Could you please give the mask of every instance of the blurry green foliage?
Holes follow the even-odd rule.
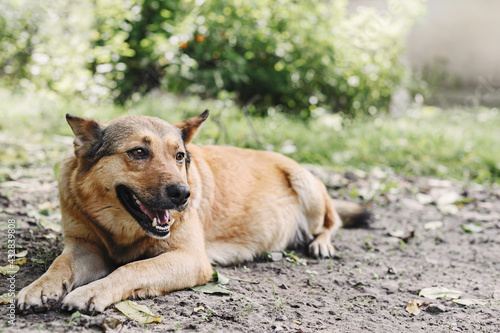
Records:
[[[412,107],[398,119],[381,114],[375,118],[361,115],[355,118],[339,114],[326,114],[320,117],[313,116],[306,122],[278,112],[267,117],[249,116],[253,129],[239,107],[230,99],[207,100],[192,96],[184,97],[174,94],[150,95],[125,107],[111,104],[97,107],[79,97],[70,100],[57,96],[48,96],[43,92],[14,94],[0,87],[0,182],[4,179],[14,179],[23,173],[39,177],[39,165],[50,165],[62,159],[62,154],[72,146],[73,134],[64,117],[65,112],[107,121],[124,114],[134,114],[158,117],[173,123],[201,113],[206,107],[212,111],[195,140],[196,144],[214,144],[263,149],[283,153],[299,162],[333,167],[338,171],[358,169],[368,172],[377,167],[389,175],[393,173],[416,176],[428,175],[435,177],[460,179],[465,183],[500,184],[500,146],[498,142],[498,130],[500,126],[500,111],[496,108],[441,109],[433,107]]]
[[[398,87],[407,85],[409,77],[400,59],[404,37],[424,8],[424,0],[389,0],[387,10],[377,11],[372,8],[361,9],[354,13],[347,13],[347,0],[318,1],[252,0],[93,0],[42,2],[31,0],[14,0],[0,3],[0,45],[4,51],[0,56],[0,76],[4,84],[30,90],[45,88],[70,96],[78,91],[91,101],[111,100],[123,102],[129,99],[136,100],[143,94],[157,87],[174,92],[190,94],[195,93],[203,97],[217,97],[221,91],[232,92],[242,104],[251,103],[250,112],[265,114],[272,105],[273,110],[296,114],[304,118],[329,111],[374,113],[386,109],[391,95]]]

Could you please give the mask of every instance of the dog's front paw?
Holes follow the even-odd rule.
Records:
[[[36,312],[45,311],[58,302],[66,295],[69,289],[69,282],[58,278],[51,278],[47,276],[43,276],[20,291],[17,298],[17,308],[21,311],[25,311],[30,309]]]
[[[109,291],[99,285],[98,281],[78,288],[69,293],[63,300],[61,308],[68,311],[77,310],[84,313],[103,312],[105,308],[113,303],[113,299],[110,294]]]
[[[309,249],[309,254],[317,258],[328,258],[328,257],[332,258],[335,252],[334,248],[330,242],[329,235],[325,234],[319,234],[314,241],[310,244]]]

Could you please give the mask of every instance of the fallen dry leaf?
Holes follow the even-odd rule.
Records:
[[[12,299],[15,300],[17,297],[18,292],[15,292],[14,295],[14,297],[10,297],[9,293],[5,293],[1,295],[0,296],[0,304],[5,304],[3,305],[10,304]]]
[[[122,323],[119,319],[112,317],[106,317],[101,325],[101,327],[103,330],[103,332],[117,332]]]
[[[460,297],[463,293],[463,292],[442,287],[429,287],[431,288],[426,288],[422,289],[419,293],[419,296],[425,297],[431,299],[455,299]]]
[[[413,238],[415,234],[415,230],[412,228],[408,228],[408,230],[406,231],[398,229],[400,230],[389,231],[389,235],[392,237],[398,238],[406,242],[412,238]]]
[[[454,299],[451,301],[457,304],[465,306],[476,305],[485,305],[485,302],[475,299]]]
[[[15,274],[19,271],[20,267],[16,265],[5,265],[7,266],[0,267],[0,273],[4,275],[11,275]]]
[[[21,257],[23,258],[20,258],[14,261],[13,264],[16,265],[23,265],[27,263],[27,258],[25,257]]]
[[[28,255],[28,250],[25,250],[21,251],[17,253],[16,252],[16,257],[19,258],[26,257],[27,253]]]
[[[415,299],[412,301],[407,301],[407,305],[405,309],[408,312],[413,315],[417,316],[421,312],[420,308],[423,304],[423,301]]]
[[[125,316],[138,322],[144,324],[149,324],[154,322],[158,322],[158,323],[162,322],[162,318],[160,316],[154,315],[148,307],[144,305],[138,304],[134,302],[129,300],[125,300],[115,304],[115,308],[122,312]]]
[[[199,305],[199,306],[193,309],[193,313],[194,312],[204,311],[204,307],[203,305]]]
[[[47,219],[40,219],[40,226],[41,224],[44,228],[52,230],[58,233],[62,232],[62,228],[61,224],[53,222]]]

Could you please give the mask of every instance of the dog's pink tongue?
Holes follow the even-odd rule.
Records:
[[[151,220],[152,222],[156,217],[158,225],[162,225],[167,224],[170,218],[169,217],[169,212],[168,210],[162,211],[158,211],[151,209],[143,204],[141,202],[140,207],[144,214],[146,214]]]

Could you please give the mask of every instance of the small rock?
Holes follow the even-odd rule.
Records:
[[[283,330],[283,328],[279,325],[274,324],[272,325],[273,331],[274,332],[282,332]]]
[[[280,313],[281,314],[277,314],[276,319],[278,321],[286,321],[288,319],[285,315]]]
[[[436,314],[441,313],[446,311],[446,309],[443,305],[437,304],[430,304],[425,310],[430,313]]]
[[[424,229],[427,230],[434,230],[442,228],[444,225],[445,224],[441,221],[432,221],[424,224]]]
[[[432,197],[430,195],[419,193],[417,193],[416,196],[416,198],[420,204],[425,205],[432,203],[434,201]]]
[[[402,205],[411,210],[417,211],[421,211],[425,208],[423,204],[415,200],[407,198],[402,198],[401,201]]]
[[[290,288],[285,284],[282,284],[278,286],[280,287],[279,288],[287,290]]]
[[[96,326],[101,326],[104,321],[106,317],[105,315],[91,316],[86,315],[82,314],[81,316],[74,319],[74,322],[79,326],[89,327]]]
[[[272,252],[271,254],[270,252],[271,260],[271,261],[275,262],[280,261],[283,259],[283,254],[279,252]]]
[[[395,269],[392,267],[388,268],[388,269],[387,273],[392,275],[396,275],[397,274]]]
[[[448,192],[440,196],[437,200],[437,205],[440,206],[445,206],[450,205],[462,199],[462,195],[461,197],[457,192],[451,191],[452,192]]]

